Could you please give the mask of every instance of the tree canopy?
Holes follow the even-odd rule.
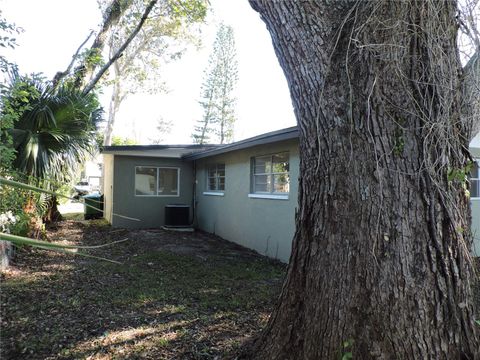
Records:
[[[166,87],[162,79],[163,66],[170,61],[175,61],[181,57],[187,44],[197,44],[199,40],[196,35],[196,26],[204,20],[206,13],[206,4],[202,1],[190,0],[180,2],[174,1],[162,1],[158,2],[136,36],[125,49],[122,56],[117,59],[111,68],[110,77],[106,84],[112,86],[112,94],[109,106],[104,145],[110,145],[116,116],[123,101],[132,94],[145,93],[157,93],[165,91]],[[111,29],[108,34],[107,47],[111,58],[115,54],[132,32],[144,10],[144,1],[134,1],[116,24]]]

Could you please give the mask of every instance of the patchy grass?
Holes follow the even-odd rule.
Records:
[[[84,213],[66,213],[61,215],[64,220],[73,220],[80,221],[84,220]]]
[[[39,250],[24,250],[19,253],[14,268],[5,274],[2,282],[1,301],[2,309],[0,347],[2,358],[75,359],[79,358],[100,359],[144,358],[157,359],[167,358],[206,359],[222,358],[233,353],[264,326],[280,290],[285,270],[285,266],[215,237],[201,233],[188,234],[159,231],[141,231],[113,230],[101,221],[80,222],[66,221],[48,233],[50,238],[60,242],[93,245],[123,239],[129,240],[91,253],[123,262],[123,266]]]

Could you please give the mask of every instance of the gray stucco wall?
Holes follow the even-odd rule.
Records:
[[[197,227],[201,229],[218,235],[226,239],[255,250],[260,253],[288,263],[295,226],[295,209],[297,205],[299,157],[298,152],[298,140],[295,139],[267,145],[258,146],[205,159],[201,159],[196,161],[197,177]],[[251,158],[256,156],[272,154],[285,151],[289,151],[290,175],[290,191],[288,200],[249,198],[251,178]],[[207,181],[206,166],[217,163],[225,163],[225,187],[224,196],[215,196],[202,194],[207,190]]]
[[[471,155],[475,158],[480,158],[480,148],[476,148],[471,147],[469,148]]]
[[[471,228],[474,239],[473,240],[474,244],[473,249],[473,254],[476,256],[480,256],[480,199],[473,199],[470,201],[471,205],[471,209],[472,223]]]
[[[192,163],[178,159],[124,156],[114,155],[113,213],[124,216],[138,219],[141,221],[134,221],[113,215],[112,220],[112,226],[116,227],[137,228],[157,228],[164,225],[165,215],[165,206],[169,204],[183,204],[192,205],[193,191],[193,170]],[[180,168],[180,181],[179,196],[158,197],[156,196],[135,196],[135,166],[172,167]]]
[[[473,254],[476,256],[480,256],[480,199],[475,198],[470,200],[471,208],[471,213],[472,219],[471,230],[474,238],[473,241],[474,245],[473,246]],[[480,148],[474,147],[469,147],[470,152],[474,158],[479,159],[480,157]]]

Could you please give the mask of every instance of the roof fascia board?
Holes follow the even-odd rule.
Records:
[[[192,154],[185,155],[181,158],[188,160],[195,160],[208,157],[217,155],[229,152],[248,148],[259,145],[263,145],[286,140],[294,139],[299,137],[298,127],[292,127],[275,132],[264,134],[251,138],[240,141],[217,148],[204,151]]]
[[[154,157],[171,158],[175,158],[179,159],[182,158],[182,154],[176,154],[160,153],[156,152],[140,151],[111,151],[109,152],[102,152],[102,154],[120,156],[144,157]]]

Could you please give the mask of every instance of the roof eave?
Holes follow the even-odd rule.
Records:
[[[217,148],[186,155],[183,156],[182,159],[189,160],[195,160],[212,156],[218,155],[229,152],[249,148],[255,146],[268,144],[276,142],[294,139],[299,137],[299,131],[297,126],[288,128],[271,132],[247,139],[243,140]]]

